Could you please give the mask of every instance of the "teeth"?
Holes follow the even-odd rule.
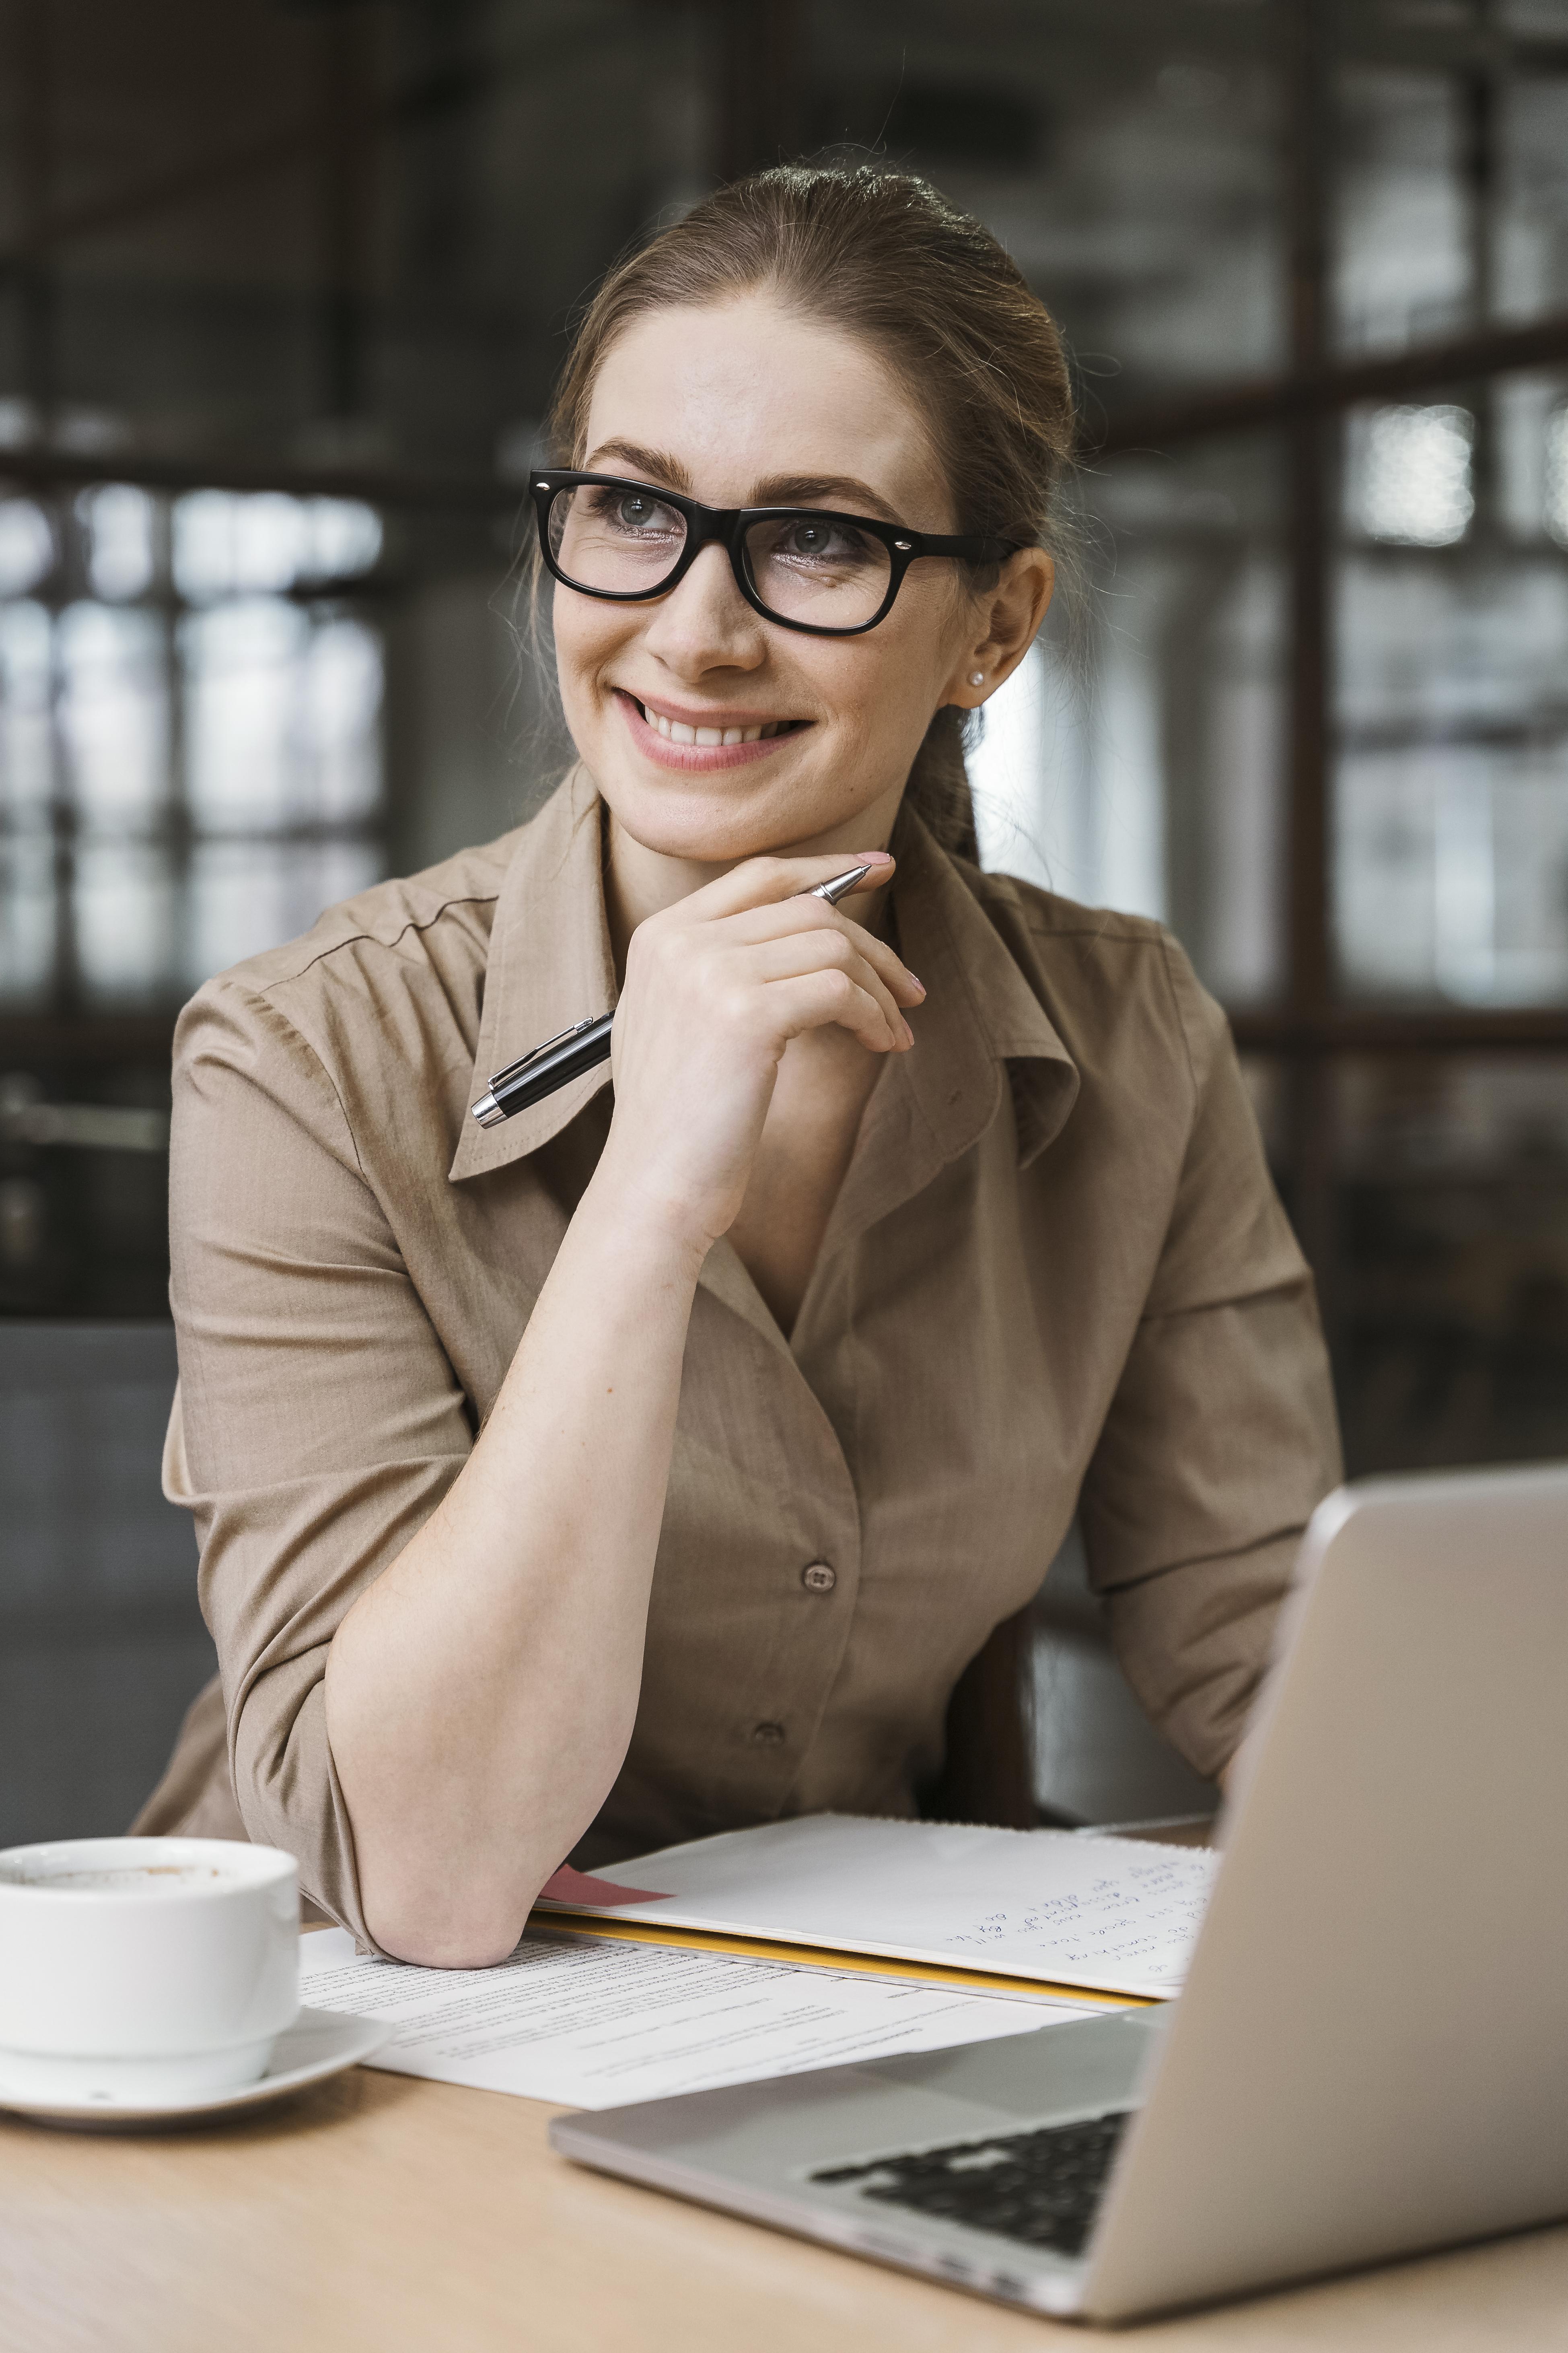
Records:
[[[680,744],[705,747],[751,743],[773,737],[783,732],[789,723],[774,722],[742,728],[694,727],[655,712],[648,706],[639,704],[645,722],[667,740]]]

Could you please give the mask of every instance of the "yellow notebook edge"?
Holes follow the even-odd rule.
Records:
[[[729,1955],[921,1982],[1004,1998],[1051,2002],[1098,2010],[1155,2005],[1150,1998],[860,1953],[783,1942],[773,1942],[573,1912],[552,1908],[531,1913],[529,1927]]]

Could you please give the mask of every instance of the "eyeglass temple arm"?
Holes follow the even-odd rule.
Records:
[[[914,554],[964,556],[983,561],[999,560],[1005,555],[1020,552],[1032,543],[990,536],[968,535],[911,534]]]

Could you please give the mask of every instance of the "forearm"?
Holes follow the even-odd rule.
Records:
[[[438,1511],[342,1623],[329,1659],[326,1709],[333,1756],[353,1823],[365,1921],[386,1950],[430,1963],[480,1965],[511,1949],[539,1885],[595,1817],[619,1768],[636,1718],[647,1605],[671,1453],[686,1335],[700,1252],[616,1192],[603,1169],[584,1196],[475,1451]]]

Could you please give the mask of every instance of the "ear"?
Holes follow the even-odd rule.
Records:
[[[961,661],[955,667],[939,701],[970,710],[980,707],[1022,660],[1043,622],[1056,585],[1053,559],[1042,549],[1030,546],[1016,553],[1004,563],[996,586],[976,599]]]

